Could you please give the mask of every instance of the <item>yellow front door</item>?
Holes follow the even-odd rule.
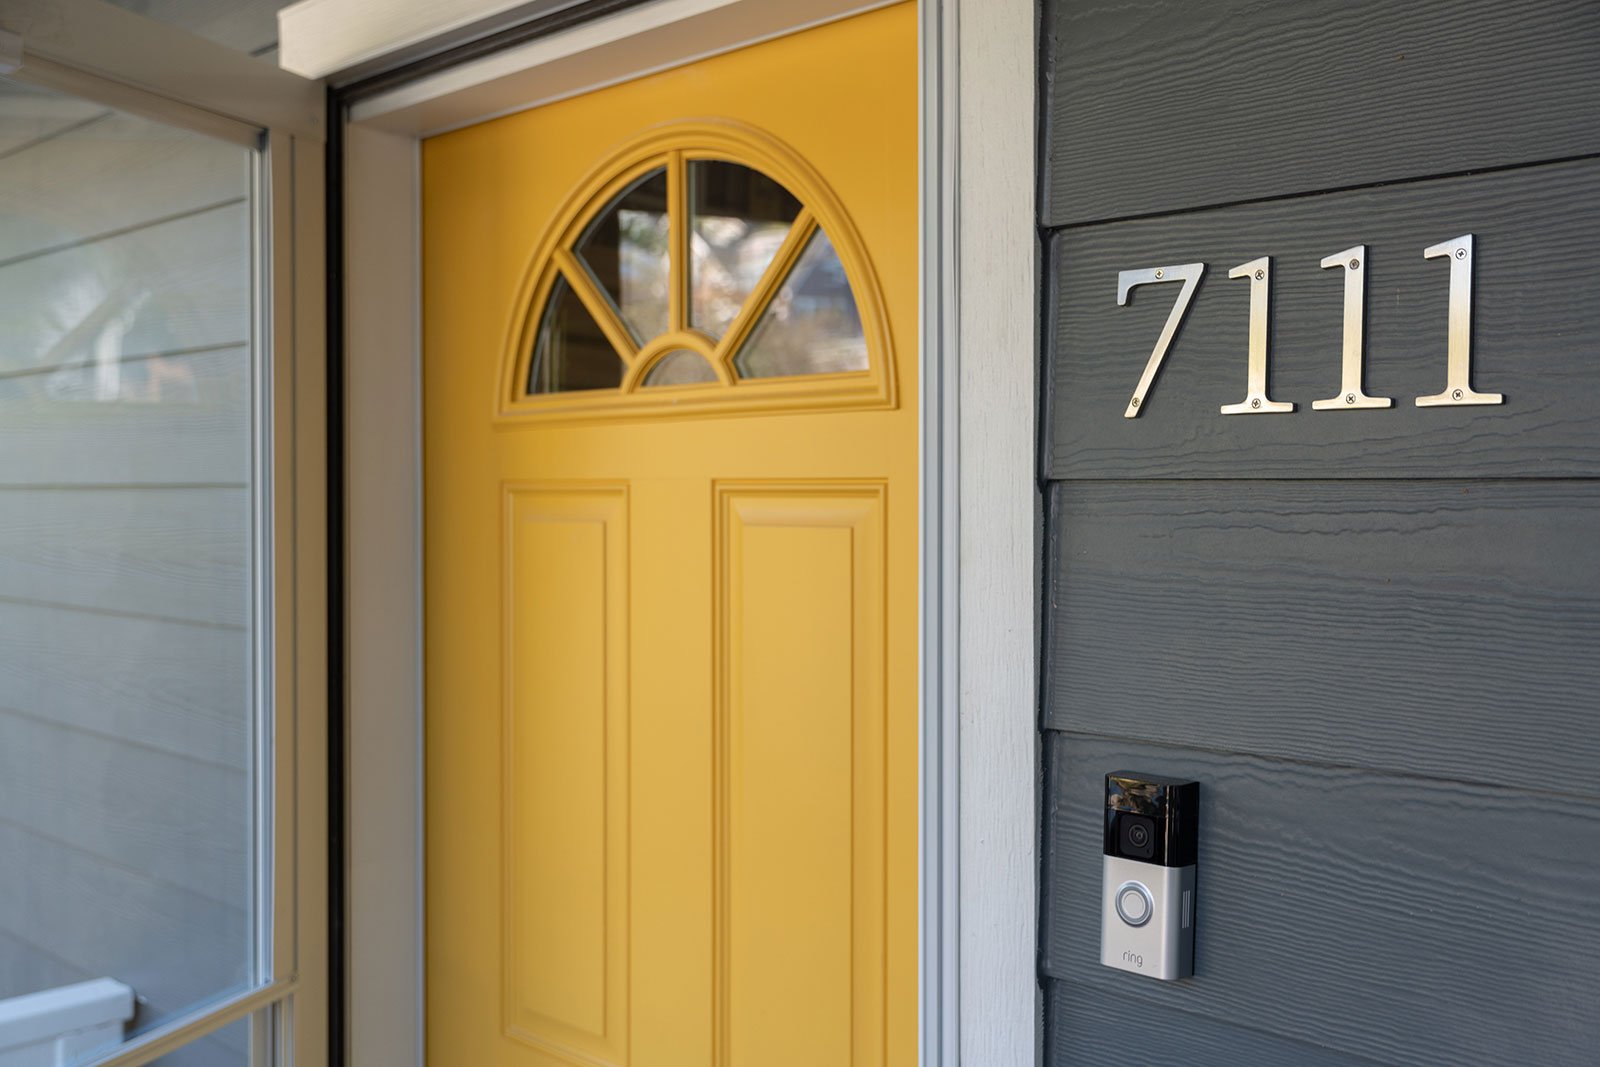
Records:
[[[427,674],[427,1028],[433,1066],[908,1067],[916,1061],[916,37],[914,5],[902,4],[430,139],[423,146]]]

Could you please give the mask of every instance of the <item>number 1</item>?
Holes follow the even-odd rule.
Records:
[[[1229,273],[1230,278],[1249,278],[1251,286],[1251,298],[1248,343],[1247,393],[1243,402],[1220,406],[1222,415],[1278,413],[1294,412],[1295,404],[1287,402],[1272,402],[1267,395],[1268,355],[1268,326],[1270,287],[1270,257],[1262,257],[1233,268]]]
[[[1447,350],[1447,382],[1443,391],[1437,394],[1416,397],[1417,407],[1479,405],[1496,405],[1504,403],[1502,394],[1475,392],[1470,386],[1473,270],[1473,234],[1466,235],[1429,247],[1424,252],[1425,258],[1450,257]]]
[[[1343,333],[1342,382],[1339,394],[1327,399],[1314,401],[1312,407],[1316,410],[1390,409],[1392,398],[1367,396],[1363,389],[1364,282],[1367,253],[1366,245],[1358,245],[1344,251],[1328,256],[1321,261],[1321,268],[1344,268],[1345,272]]]

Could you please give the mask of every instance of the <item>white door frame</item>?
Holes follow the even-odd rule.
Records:
[[[921,0],[921,490],[921,1062],[931,1067],[1037,1063],[1040,997],[1035,975],[1038,755],[1035,694],[1037,517],[1036,458],[1035,8],[1033,0]],[[347,1030],[352,1067],[424,1063],[424,952],[419,145],[421,138],[881,6],[882,0],[654,0],[354,99],[343,134],[343,216],[347,645]],[[508,8],[535,16],[564,4],[499,0],[306,0],[280,15],[284,64],[332,80],[381,65],[385,49],[415,58],[432,3],[440,45],[457,43],[476,15],[503,25]]]

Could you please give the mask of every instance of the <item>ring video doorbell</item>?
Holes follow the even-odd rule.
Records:
[[[1106,775],[1102,908],[1102,964],[1168,981],[1193,975],[1199,784],[1195,782],[1124,772]]]

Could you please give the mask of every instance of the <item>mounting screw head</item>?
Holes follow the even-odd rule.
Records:
[[[1456,259],[1461,260],[1466,258],[1467,253],[1465,248],[1459,248],[1455,250],[1454,255]]]
[[[1352,258],[1349,262],[1349,269],[1354,270],[1360,268],[1360,260],[1356,258]]]
[[[1131,401],[1131,406],[1137,408],[1140,404],[1140,397],[1133,397]]]
[[[1154,277],[1158,280],[1164,278],[1164,269],[1157,268],[1154,273]]]
[[[1352,405],[1355,403],[1356,398],[1354,393],[1346,394],[1346,403]]]
[[[1257,280],[1263,280],[1265,277],[1265,271],[1260,269],[1255,272],[1254,277]]]
[[[1261,400],[1258,398],[1254,398],[1256,399],[1252,399],[1251,404],[1252,408],[1260,408],[1261,404]]]
[[[1452,391],[1452,399],[1459,401],[1463,398],[1463,391],[1460,389],[1456,389]]]

